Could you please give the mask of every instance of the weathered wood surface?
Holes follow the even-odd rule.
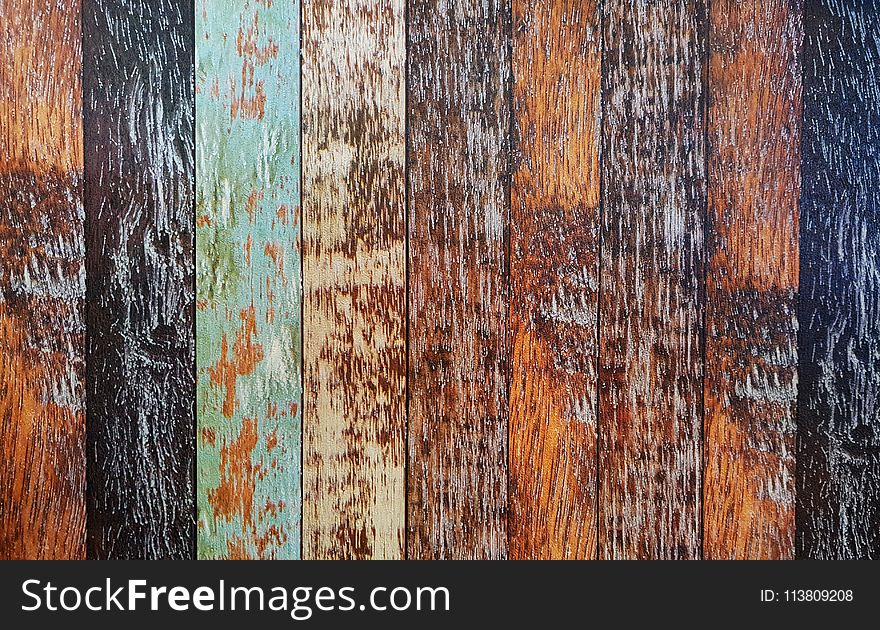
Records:
[[[513,38],[514,170],[511,195],[511,275],[510,322],[512,345],[510,392],[510,557],[515,558],[593,558],[596,552],[596,403],[597,327],[601,119],[601,15],[597,3],[574,0],[513,1]]]
[[[407,106],[409,118],[409,333],[408,556],[412,558],[503,558],[507,556],[507,476],[508,266],[510,86],[509,32],[510,7],[507,0],[467,0],[453,4],[433,0],[408,3],[408,79]]]
[[[405,553],[406,336],[405,80],[404,0],[348,0],[329,3],[323,0],[306,0],[303,4],[303,161],[304,393],[304,499],[303,532],[304,557],[332,559],[401,559]]]
[[[80,1],[68,0],[46,3],[33,0],[0,0],[0,157],[0,559],[76,559],[85,557],[84,294],[84,222],[82,198],[81,39]]]
[[[799,54],[801,38],[800,2],[784,0],[716,0],[710,4],[708,91],[708,181],[705,402],[704,439],[705,454],[703,556],[710,559],[786,559],[794,556],[796,402],[797,398],[797,324],[799,155],[801,99]]]
[[[197,455],[198,557],[203,558],[297,558],[300,553],[300,520],[301,278],[299,248],[299,11],[297,3],[212,0],[196,0],[196,90],[197,396]]]
[[[804,0],[804,102],[802,156],[800,337],[799,342],[800,393],[798,410],[797,553],[800,557],[827,559],[880,558],[880,204],[880,78],[880,4],[874,0]]]
[[[614,0],[605,3],[603,101],[604,112],[602,245],[599,332],[600,353],[599,456],[599,557],[608,559],[699,558],[701,536],[700,501],[701,492],[703,233],[705,199],[703,75],[704,71],[706,18],[701,4],[693,0],[677,3],[657,3],[644,0]]]
[[[195,538],[194,471],[194,283],[193,22],[193,4],[168,0],[83,0],[83,49],[86,234],[88,359],[87,363],[88,503],[88,553],[90,558],[185,559],[193,557]]]

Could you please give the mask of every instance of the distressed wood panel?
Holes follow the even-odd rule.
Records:
[[[304,555],[309,558],[340,559],[400,559],[405,552],[406,334],[405,80],[404,0],[349,0],[334,2],[307,0],[303,5],[303,160],[304,388]]]
[[[507,0],[466,0],[452,4],[436,0],[408,3],[408,92],[410,303],[408,491],[408,555],[413,558],[502,558],[507,556],[507,349],[509,178],[510,85],[509,32],[510,7]]]
[[[90,559],[187,559],[193,556],[195,540],[194,469],[194,297],[193,4],[168,0],[83,0],[83,50],[85,157],[85,207],[87,219],[87,315],[88,550]]]
[[[716,0],[710,4],[708,215],[707,242],[705,420],[704,446],[705,450],[703,556],[709,559],[788,559],[794,556],[796,398],[797,394],[797,331],[799,155],[801,98],[799,53],[802,34],[799,2],[784,0]]]
[[[798,412],[797,553],[800,557],[824,559],[880,558],[880,208],[878,204],[880,177],[880,4],[874,0],[804,0],[804,113],[802,150],[800,335],[799,340],[800,391]]]
[[[301,493],[300,489],[301,305],[299,161],[299,3],[213,0],[196,0],[196,98],[197,452],[198,557],[203,558],[298,558],[300,551]]]
[[[706,17],[701,4],[694,0],[674,4],[635,0],[614,0],[604,3],[604,118],[602,243],[599,330],[600,353],[599,456],[599,557],[608,559],[693,558],[700,556],[701,533],[700,500],[701,493],[703,233],[705,194],[703,77],[705,60]]]
[[[597,329],[601,118],[601,16],[597,2],[574,0],[513,1],[513,81],[515,154],[517,161],[511,189],[511,276],[510,321],[512,344],[510,391],[510,554],[512,558],[593,558],[596,552]]]
[[[84,218],[82,198],[81,47],[80,1],[66,0],[48,3],[29,0],[0,0],[0,151],[0,341],[0,537],[0,559],[77,559],[85,557],[84,292]]]

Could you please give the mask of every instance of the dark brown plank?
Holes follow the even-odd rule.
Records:
[[[705,451],[703,554],[706,559],[786,559],[794,556],[794,498],[797,370],[798,209],[801,89],[799,56],[801,19],[799,3],[785,0],[758,1],[716,0],[710,4],[708,215],[706,308]]]
[[[880,76],[880,3],[875,0],[804,0],[803,94],[804,98],[802,157],[801,230],[801,273],[799,357],[800,385],[798,414],[797,519],[797,556],[821,559],[880,558],[880,203]]]
[[[90,558],[192,559],[195,541],[194,468],[194,304],[193,3],[168,0],[83,0],[84,52],[85,205],[87,221],[88,382],[88,549]]]
[[[695,558],[700,556],[701,523],[700,514],[701,481],[703,230],[705,198],[703,75],[704,71],[706,18],[701,3],[691,0],[679,3],[657,3],[644,0],[614,0],[605,3],[604,30],[605,68],[603,80],[604,117],[602,242],[599,329],[600,356],[599,453],[599,557],[604,558]]]
[[[409,2],[408,74],[410,255],[409,459],[408,478],[408,556],[414,558],[504,558],[507,554],[507,335],[509,180],[508,169],[510,60],[508,48],[510,8],[507,0],[467,0],[453,4],[433,0]]]
[[[31,0],[0,0],[0,157],[0,409],[0,559],[78,559],[85,556],[84,293],[84,222],[82,198],[81,31],[80,0],[64,0],[48,3]]]
[[[513,0],[514,133],[517,164],[513,175],[511,197],[511,280],[510,321],[512,344],[510,395],[510,552],[512,558],[593,558],[596,552],[596,389],[598,273],[601,119],[601,16],[596,2],[576,0]]]

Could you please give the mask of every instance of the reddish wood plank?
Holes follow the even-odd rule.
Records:
[[[84,218],[82,201],[81,36],[79,1],[0,0],[0,151],[0,347],[0,559],[77,559],[85,556],[84,300]]]
[[[709,120],[708,199],[705,400],[704,557],[710,559],[786,559],[794,555],[794,484],[797,383],[797,334],[799,153],[801,92],[799,55],[801,27],[799,2],[780,0],[714,0],[710,6]]]
[[[403,0],[306,0],[303,5],[303,179],[304,183],[303,260],[304,288],[304,492],[303,543],[305,558],[399,559],[405,554],[406,339],[406,246],[405,137],[405,36]]]
[[[511,196],[511,284],[510,321],[512,341],[510,396],[510,552],[512,558],[594,558],[596,551],[596,388],[599,219],[600,179],[599,175],[601,96],[601,18],[597,2],[574,0],[513,1],[513,91],[518,164],[513,176]]]
[[[408,555],[413,558],[502,558],[507,556],[507,333],[509,181],[509,5],[507,0],[467,0],[451,5],[439,0],[409,2],[408,72],[410,253],[410,315],[408,519]]]
[[[699,558],[701,537],[700,507],[701,493],[703,232],[705,196],[703,77],[704,73],[706,17],[698,0],[661,4],[645,0],[612,0],[604,4],[604,117],[602,242],[599,329],[600,356],[599,557],[604,558]]]

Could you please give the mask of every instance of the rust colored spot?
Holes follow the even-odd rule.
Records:
[[[227,540],[227,545],[228,559],[233,560],[253,560],[247,552],[244,541],[238,538]]]
[[[273,430],[267,437],[266,443],[267,451],[271,451],[278,446],[278,442],[277,431]]]
[[[213,221],[210,216],[206,215],[200,215],[197,219],[197,227],[207,227],[213,225]]]
[[[246,208],[250,223],[253,224],[255,219],[255,215],[258,203],[263,199],[263,192],[255,189],[250,192],[246,205]]]
[[[252,509],[256,483],[261,476],[260,466],[253,464],[251,455],[258,443],[257,424],[255,419],[245,417],[237,439],[222,446],[220,450],[220,481],[216,489],[208,491],[208,497],[217,517],[222,517],[230,522],[236,515],[241,516],[245,527],[251,526],[253,519]]]
[[[212,428],[202,428],[201,435],[203,442],[211,446],[216,446],[216,431]]]
[[[275,272],[276,276],[286,282],[286,279],[284,267],[284,247],[276,243],[267,243],[264,249],[264,253],[271,258],[275,267]]]
[[[225,387],[225,395],[222,412],[225,417],[230,417],[234,414],[236,397],[236,382],[238,377],[251,374],[264,356],[262,345],[254,342],[253,338],[257,332],[254,306],[250,306],[239,313],[243,324],[236,334],[236,338],[232,351],[234,356],[230,361],[227,335],[224,334],[221,343],[221,355],[216,365],[208,368],[210,379],[212,385]]]
[[[288,209],[286,205],[282,204],[278,209],[276,215],[277,219],[284,225],[288,225]]]

